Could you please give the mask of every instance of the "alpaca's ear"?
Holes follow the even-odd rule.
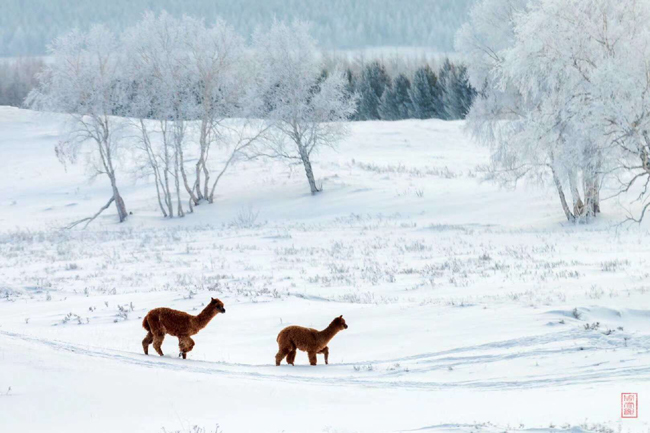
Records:
[[[339,318],[342,318],[344,316],[340,315]]]

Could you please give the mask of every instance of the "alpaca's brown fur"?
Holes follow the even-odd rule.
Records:
[[[219,299],[211,298],[211,302],[207,305],[199,315],[194,316],[184,312],[167,308],[157,308],[150,311],[145,317],[142,324],[148,333],[142,342],[144,353],[148,354],[149,345],[153,343],[154,348],[159,355],[164,356],[161,347],[166,334],[178,337],[179,341],[179,355],[186,359],[186,354],[193,349],[195,343],[191,337],[196,334],[202,329],[219,313],[225,313],[224,305]]]
[[[279,366],[282,360],[286,357],[288,364],[294,365],[297,349],[308,352],[309,360],[311,365],[317,365],[317,353],[325,354],[325,363],[328,364],[329,349],[327,345],[332,338],[340,331],[349,328],[341,315],[333,320],[329,326],[321,332],[315,329],[296,326],[290,326],[282,330],[278,335],[277,339],[279,350],[276,356],[276,365]]]

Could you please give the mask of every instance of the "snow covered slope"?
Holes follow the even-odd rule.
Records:
[[[487,162],[487,152],[464,136],[461,122],[421,121],[355,123],[341,148],[318,155],[314,168],[325,192],[312,198],[301,170],[266,161],[237,166],[225,179],[214,205],[202,205],[184,219],[161,219],[150,183],[120,172],[123,194],[132,216],[121,225],[111,209],[85,230],[60,230],[65,224],[95,212],[110,196],[103,178],[88,185],[82,166],[61,166],[54,153],[63,118],[0,106],[0,431],[113,432],[284,432],[647,431],[650,425],[643,401],[650,390],[650,304],[647,267],[650,254],[646,227],[617,228],[622,211],[605,206],[602,221],[585,227],[565,224],[554,195],[530,186],[509,192],[479,181],[476,166]],[[142,318],[151,307],[168,306],[196,314],[212,296],[221,298],[228,308],[195,337],[196,345],[186,361],[177,358],[177,339],[167,336],[163,346],[166,357],[142,355]],[[321,329],[342,313],[350,327],[330,342],[330,365],[309,366],[305,353],[298,353],[297,366],[274,366],[277,332],[292,323]],[[620,419],[620,392],[638,392],[641,405],[638,420]]]

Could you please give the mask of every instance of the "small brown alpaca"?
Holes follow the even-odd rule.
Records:
[[[190,337],[196,334],[208,324],[219,312],[225,313],[224,305],[219,299],[211,298],[211,302],[196,316],[180,311],[167,308],[157,308],[150,311],[143,320],[142,326],[149,332],[142,342],[144,353],[148,355],[149,344],[153,343],[154,348],[159,355],[164,356],[161,347],[166,334],[178,337],[179,341],[179,355],[186,359],[187,352],[191,351],[195,344],[194,340]]]
[[[288,364],[294,365],[297,349],[308,352],[309,360],[311,365],[317,365],[317,353],[324,354],[326,364],[328,364],[329,349],[327,345],[338,332],[348,328],[346,323],[341,315],[332,321],[328,327],[321,331],[315,329],[296,326],[291,326],[287,327],[280,332],[276,340],[278,342],[279,350],[275,357],[277,367],[286,356]]]

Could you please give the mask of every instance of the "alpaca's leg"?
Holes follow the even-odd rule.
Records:
[[[309,360],[311,365],[317,365],[317,353],[315,352],[308,352]]]
[[[318,353],[324,354],[325,362],[325,364],[328,364],[328,360],[329,350],[327,346],[324,348],[319,352]]]
[[[295,357],[296,357],[297,349],[295,348],[289,352],[287,356],[287,364],[294,365]]]
[[[157,334],[159,335],[154,335],[153,346],[157,353],[161,356],[163,356],[162,348],[161,348],[165,335],[163,334]]]
[[[183,356],[183,359],[186,359],[187,352],[190,352],[193,348],[195,344],[194,340],[189,337],[179,337],[179,349],[180,351],[179,356]]]
[[[189,346],[187,346],[186,351],[186,353],[192,351],[194,346],[195,346],[195,343],[193,339],[188,337]]]
[[[177,356],[181,357],[184,355],[185,355],[184,347],[185,347],[184,341],[185,337],[178,337],[179,353],[179,355]],[[184,356],[183,359],[186,359],[186,356]]]
[[[281,347],[276,355],[275,359],[276,361],[276,366],[279,366],[284,358],[290,353],[291,349],[286,347]]]
[[[144,353],[148,355],[148,349],[150,344],[154,341],[154,337],[152,333],[150,332],[148,332],[147,336],[143,339],[142,344],[144,351]]]
[[[179,357],[183,357],[183,359],[186,359],[186,354],[184,349],[185,347],[185,339],[184,337],[180,337],[178,338],[179,342]]]

